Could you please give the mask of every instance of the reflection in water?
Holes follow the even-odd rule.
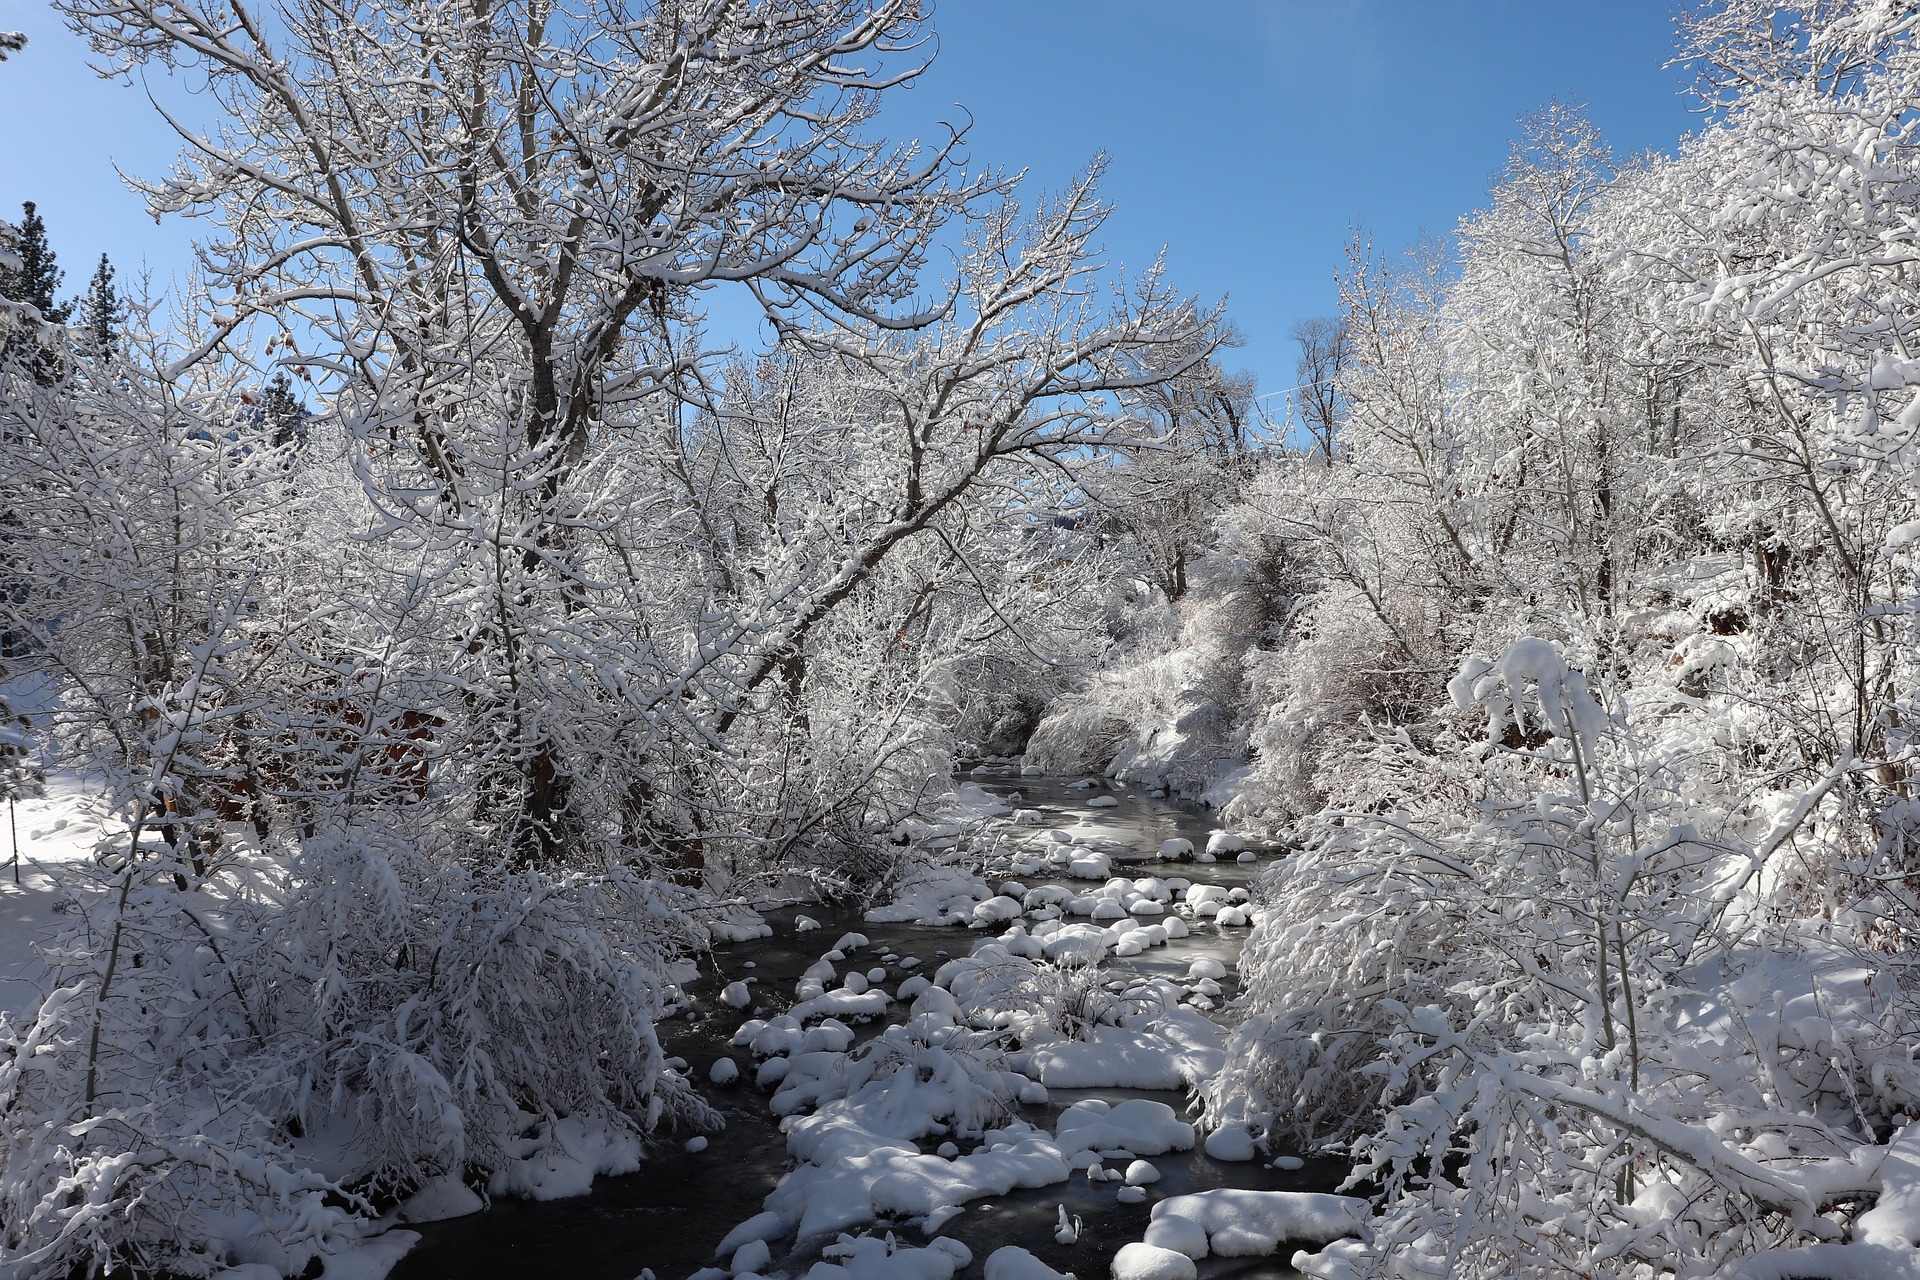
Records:
[[[787,1167],[784,1138],[766,1106],[770,1095],[747,1082],[725,1089],[706,1084],[707,1067],[725,1054],[748,1066],[749,1054],[728,1044],[742,1021],[785,1009],[799,975],[845,931],[858,930],[873,943],[860,960],[889,950],[923,959],[928,973],[948,954],[964,954],[981,935],[960,929],[866,924],[853,912],[804,907],[822,928],[796,933],[794,907],[765,912],[776,931],[771,938],[716,948],[706,974],[689,988],[701,1016],[661,1025],[666,1053],[686,1059],[703,1091],[728,1120],[702,1153],[687,1153],[678,1137],[660,1141],[639,1173],[599,1180],[586,1196],[547,1202],[500,1201],[482,1215],[417,1227],[424,1239],[392,1274],[394,1280],[522,1280],[529,1277],[565,1277],[569,1280],[632,1280],[646,1267],[661,1280],[678,1280],[713,1262],[713,1249],[731,1228],[756,1213]],[[1117,1204],[1113,1183],[1096,1188],[1078,1174],[1067,1183],[971,1203],[937,1233],[966,1242],[976,1257],[966,1276],[978,1277],[987,1253],[1007,1243],[1025,1247],[1056,1268],[1090,1280],[1105,1276],[1119,1246],[1141,1238],[1154,1200],[1220,1186],[1284,1190],[1331,1191],[1345,1173],[1344,1161],[1316,1160],[1293,1172],[1213,1161],[1197,1150],[1151,1157],[1162,1176],[1143,1205]],[[1228,860],[1208,865],[1158,863],[1160,842],[1181,836],[1203,849],[1214,816],[1121,786],[1116,807],[1086,808],[1093,791],[1072,789],[1069,780],[975,775],[990,791],[1021,793],[1020,807],[1040,809],[1047,823],[1085,834],[1091,845],[1114,856],[1116,874],[1182,875],[1197,882],[1242,886],[1258,868]],[[1105,966],[1117,975],[1178,977],[1197,956],[1215,957],[1228,966],[1227,996],[1244,931],[1197,923],[1191,936]],[[1050,1128],[1061,1109],[1082,1098],[1152,1097],[1183,1110],[1184,1095],[1137,1091],[1054,1089],[1047,1105],[1022,1108],[1022,1118]],[[1282,1259],[1208,1259],[1200,1264],[1201,1276],[1273,1277],[1296,1275]],[[752,980],[755,1003],[738,1012],[718,1003],[719,987],[733,980]],[[1077,1244],[1058,1246],[1052,1236],[1058,1207],[1085,1220]],[[925,1242],[916,1226],[879,1224],[913,1245]],[[809,1257],[797,1255],[785,1265],[803,1276]],[[1018,840],[1041,828],[1012,828],[1009,838]]]

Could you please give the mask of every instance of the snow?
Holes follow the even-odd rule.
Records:
[[[1122,1150],[1134,1155],[1154,1155],[1191,1149],[1196,1141],[1193,1126],[1179,1119],[1170,1107],[1156,1100],[1133,1098],[1108,1108],[1105,1103],[1077,1103],[1062,1113],[1058,1123],[1058,1151],[1067,1156],[1089,1151]]]
[[[1073,1280],[1073,1273],[1062,1273],[1053,1269],[1026,1249],[1015,1246],[1004,1246],[994,1251],[986,1260],[983,1280]]]
[[[1144,1235],[1147,1243],[1197,1259],[1207,1256],[1209,1251],[1207,1231],[1203,1225],[1187,1217],[1173,1215],[1152,1217]]]
[[[998,923],[1019,919],[1025,911],[1022,903],[1014,898],[1002,895],[990,898],[973,906],[971,923],[974,927],[983,928]]]
[[[708,1078],[711,1083],[720,1086],[732,1085],[739,1079],[740,1071],[737,1063],[732,1058],[720,1057],[713,1062],[708,1071]]]
[[[1743,1261],[1733,1272],[1733,1280],[1920,1280],[1920,1123],[1910,1122],[1894,1135],[1881,1157],[1878,1170],[1879,1191],[1875,1205],[1856,1219],[1851,1245],[1821,1244],[1763,1251]]]
[[[639,1168],[643,1154],[639,1135],[579,1116],[566,1116],[554,1121],[540,1121],[537,1136],[522,1143],[517,1157],[492,1174],[487,1192],[494,1197],[511,1196],[535,1200],[559,1199],[585,1194],[596,1177],[631,1173]]]
[[[986,790],[977,783],[968,781],[955,786],[951,799],[955,804],[971,811],[975,821],[983,818],[1004,816],[1012,812],[1012,806]]]
[[[419,1241],[419,1233],[395,1230],[371,1238],[359,1246],[325,1256],[323,1280],[382,1280]]]
[[[1067,868],[1068,875],[1076,879],[1097,880],[1105,880],[1111,875],[1112,865],[1110,856],[1100,851],[1072,859]]]
[[[728,1263],[728,1269],[735,1276],[764,1271],[771,1262],[771,1249],[765,1241],[755,1239],[745,1242],[736,1249]]]
[[[17,800],[12,820],[19,832],[19,885],[14,884],[11,846],[0,850],[0,931],[0,1011],[18,1018],[33,1011],[45,993],[45,978],[38,948],[58,930],[68,907],[98,891],[98,882],[87,874],[95,868],[94,849],[126,828],[104,809],[95,785],[67,770],[49,770],[42,795]]]
[[[954,1273],[971,1262],[971,1251],[961,1242],[948,1238],[936,1238],[924,1248],[899,1247],[890,1235],[884,1238],[843,1236],[839,1242],[822,1250],[823,1259],[806,1272],[803,1280],[950,1280]]]
[[[1048,1044],[1032,1049],[1030,1070],[1039,1081],[1051,1088],[1120,1088],[1146,1090],[1168,1090],[1195,1087],[1217,1073],[1224,1059],[1224,1041],[1220,1027],[1195,1011],[1175,1009],[1119,1027],[1096,1027],[1088,1040]]]
[[[402,1223],[429,1223],[463,1217],[485,1208],[484,1200],[455,1175],[442,1175],[424,1183],[397,1208],[393,1220]]]
[[[1114,1280],[1196,1280],[1198,1272],[1193,1260],[1184,1254],[1140,1242],[1132,1242],[1122,1247],[1113,1260],[1111,1273]]]
[[[889,999],[883,990],[866,990],[861,978],[862,991],[855,991],[844,988],[822,994],[794,1005],[789,1015],[802,1022],[825,1017],[847,1017],[861,1022],[885,1015]]]
[[[780,1215],[771,1211],[764,1211],[735,1226],[722,1240],[715,1250],[715,1258],[727,1258],[749,1241],[778,1241],[787,1235],[787,1227]]]
[[[862,1224],[889,1212],[913,1218],[991,1195],[1004,1195],[1017,1188],[1037,1188],[1066,1180],[1071,1171],[1057,1148],[1040,1131],[1010,1132],[992,1148],[950,1160],[920,1154],[913,1143],[850,1127],[838,1133],[813,1132],[797,1148],[808,1152],[809,1163],[786,1175],[766,1203],[793,1225],[793,1232],[801,1241]]]
[[[958,867],[947,865],[934,865],[913,870],[898,887],[891,903],[870,908],[864,918],[875,923],[912,923],[928,925],[969,924],[976,905],[995,896],[981,879]]]
[[[1318,1193],[1247,1190],[1224,1188],[1164,1199],[1152,1209],[1148,1237],[1197,1259],[1210,1253],[1225,1257],[1265,1256],[1274,1253],[1282,1242],[1326,1243],[1363,1232],[1368,1214],[1367,1202],[1357,1198]],[[1194,1227],[1205,1233],[1206,1249],[1195,1251],[1200,1242]]]
[[[738,943],[772,936],[773,930],[771,925],[743,902],[720,904],[714,915],[704,921],[709,938],[716,943]]]
[[[1213,1159],[1228,1162],[1241,1162],[1251,1160],[1255,1157],[1255,1138],[1249,1127],[1241,1123],[1227,1123],[1211,1132],[1205,1142],[1206,1153]]]

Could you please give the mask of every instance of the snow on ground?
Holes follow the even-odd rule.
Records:
[[[16,802],[6,842],[0,849],[0,949],[0,1011],[17,1019],[35,1010],[45,992],[44,970],[36,949],[65,923],[67,914],[94,888],[95,849],[104,839],[126,831],[101,802],[97,788],[71,772],[50,772],[42,796]],[[19,884],[15,883],[12,838],[17,832]]]

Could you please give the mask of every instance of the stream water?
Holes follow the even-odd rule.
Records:
[[[698,1020],[673,1019],[659,1028],[666,1053],[686,1060],[703,1093],[727,1120],[702,1152],[689,1153],[677,1137],[658,1142],[640,1172],[598,1180],[586,1196],[543,1202],[496,1200],[485,1213],[415,1227],[424,1238],[391,1274],[394,1280],[502,1280],[553,1277],[571,1280],[634,1280],[645,1267],[660,1280],[681,1280],[713,1262],[715,1247],[735,1225],[756,1214],[788,1166],[785,1142],[765,1091],[751,1085],[751,1057],[729,1040],[754,1009],[731,1010],[716,999],[725,982],[753,979],[754,1005],[785,1009],[798,976],[844,931],[859,931],[873,944],[847,960],[862,969],[887,951],[922,957],[929,973],[943,957],[965,955],[981,934],[958,928],[870,924],[848,913],[807,905],[762,911],[774,930],[773,937],[717,947],[701,979],[686,988],[697,1004]],[[1117,1204],[1112,1185],[1093,1186],[1083,1179],[974,1202],[937,1232],[964,1242],[975,1256],[963,1276],[978,1280],[986,1256],[1001,1245],[1020,1244],[1057,1269],[1104,1280],[1116,1250],[1143,1235],[1153,1201],[1215,1187],[1330,1192],[1347,1172],[1344,1160],[1311,1160],[1295,1171],[1212,1160],[1197,1148],[1152,1158],[1162,1175],[1145,1204]],[[1097,791],[1073,788],[1069,779],[1006,776],[990,769],[976,770],[974,781],[1043,814],[1047,826],[1073,827],[1114,861],[1114,875],[1179,874],[1198,884],[1242,885],[1276,854],[1264,850],[1252,866],[1225,858],[1214,864],[1169,866],[1155,856],[1163,841],[1181,836],[1203,849],[1216,817],[1122,784]],[[1223,928],[1197,921],[1190,935],[1130,958],[1109,958],[1102,968],[1113,975],[1182,976],[1195,958],[1212,957],[1228,967],[1223,1002],[1233,995],[1243,928]],[[1022,1119],[1050,1127],[1065,1107],[1082,1098],[1152,1097],[1183,1112],[1189,1100],[1182,1094],[1132,1090],[1052,1090],[1046,1104],[1021,1108]],[[1282,1258],[1205,1258],[1200,1276],[1260,1278],[1297,1275]],[[720,1056],[734,1056],[750,1078],[726,1089],[707,1084],[707,1067]],[[1059,1205],[1084,1220],[1077,1244],[1058,1246],[1052,1235]],[[821,922],[818,931],[797,932],[795,918],[803,913]],[[784,1265],[797,1277],[810,1263],[799,1254]],[[1088,807],[1098,793],[1116,797],[1114,807]],[[918,1228],[904,1228],[902,1242],[924,1243]],[[1069,881],[1027,877],[1028,887]]]

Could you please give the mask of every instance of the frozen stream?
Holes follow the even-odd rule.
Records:
[[[645,1267],[661,1280],[680,1280],[716,1263],[715,1248],[735,1226],[755,1216],[791,1164],[786,1141],[770,1108],[771,1090],[753,1084],[754,1056],[730,1041],[750,1016],[771,1017],[791,1005],[796,983],[845,932],[859,932],[870,942],[837,965],[841,971],[888,967],[888,991],[918,971],[930,976],[947,958],[965,956],[984,935],[962,928],[867,923],[856,914],[809,906],[765,910],[773,937],[715,948],[712,969],[686,988],[697,1004],[697,1020],[676,1019],[660,1027],[665,1051],[688,1062],[691,1076],[728,1121],[701,1152],[687,1152],[678,1137],[659,1142],[639,1173],[599,1180],[588,1195],[545,1202],[496,1200],[490,1210],[470,1217],[417,1227],[424,1239],[392,1273],[394,1280],[482,1280],[550,1276],[581,1280],[633,1280]],[[1344,1162],[1320,1159],[1291,1172],[1254,1161],[1229,1163],[1212,1160],[1197,1147],[1150,1157],[1160,1174],[1143,1203],[1121,1203],[1118,1182],[1092,1183],[1078,1171],[1067,1182],[972,1200],[934,1233],[967,1244],[974,1260],[955,1275],[980,1278],[987,1255],[1005,1244],[1021,1245],[1059,1271],[1105,1280],[1117,1249],[1144,1236],[1152,1204],[1171,1196],[1221,1187],[1287,1191],[1331,1191],[1345,1173]],[[1197,885],[1242,886],[1272,855],[1245,866],[1228,854],[1213,864],[1165,863],[1156,858],[1162,841],[1184,837],[1203,850],[1215,818],[1125,786],[1099,791],[1072,788],[1070,780],[976,774],[975,780],[995,793],[1021,792],[1020,807],[1040,810],[1042,825],[1006,829],[1015,840],[1063,827],[1083,837],[1080,848],[1108,853],[1116,875],[1182,876]],[[1196,958],[1215,958],[1228,968],[1219,1004],[1234,994],[1234,967],[1246,929],[1196,920],[1189,935],[1128,958],[1109,957],[1101,968],[1105,977],[1184,979]],[[1047,1130],[1059,1126],[1061,1112],[1082,1099],[1152,1098],[1186,1116],[1184,1092],[1051,1088],[1046,1103],[1020,1106],[1019,1118]],[[1293,1275],[1285,1248],[1269,1259],[1207,1257],[1199,1262],[1199,1276],[1275,1277]],[[831,1237],[782,1259],[778,1246],[769,1273],[802,1276]],[[864,1229],[880,1236],[892,1229],[902,1245],[925,1246],[928,1239],[917,1225],[883,1222]],[[735,1059],[744,1077],[730,1088],[709,1084],[708,1069],[720,1056]],[[1076,1244],[1056,1244],[1053,1231],[1060,1204],[1083,1222]],[[854,1026],[857,1041],[908,1018],[907,1003],[895,1002],[883,1020]],[[737,1011],[719,1000],[724,985],[747,980],[753,1003]],[[1028,875],[1018,878],[1028,889],[1051,884],[1086,893],[1088,881]],[[1118,805],[1090,808],[1088,800],[1108,793]],[[797,931],[800,915],[820,921],[818,930]]]

